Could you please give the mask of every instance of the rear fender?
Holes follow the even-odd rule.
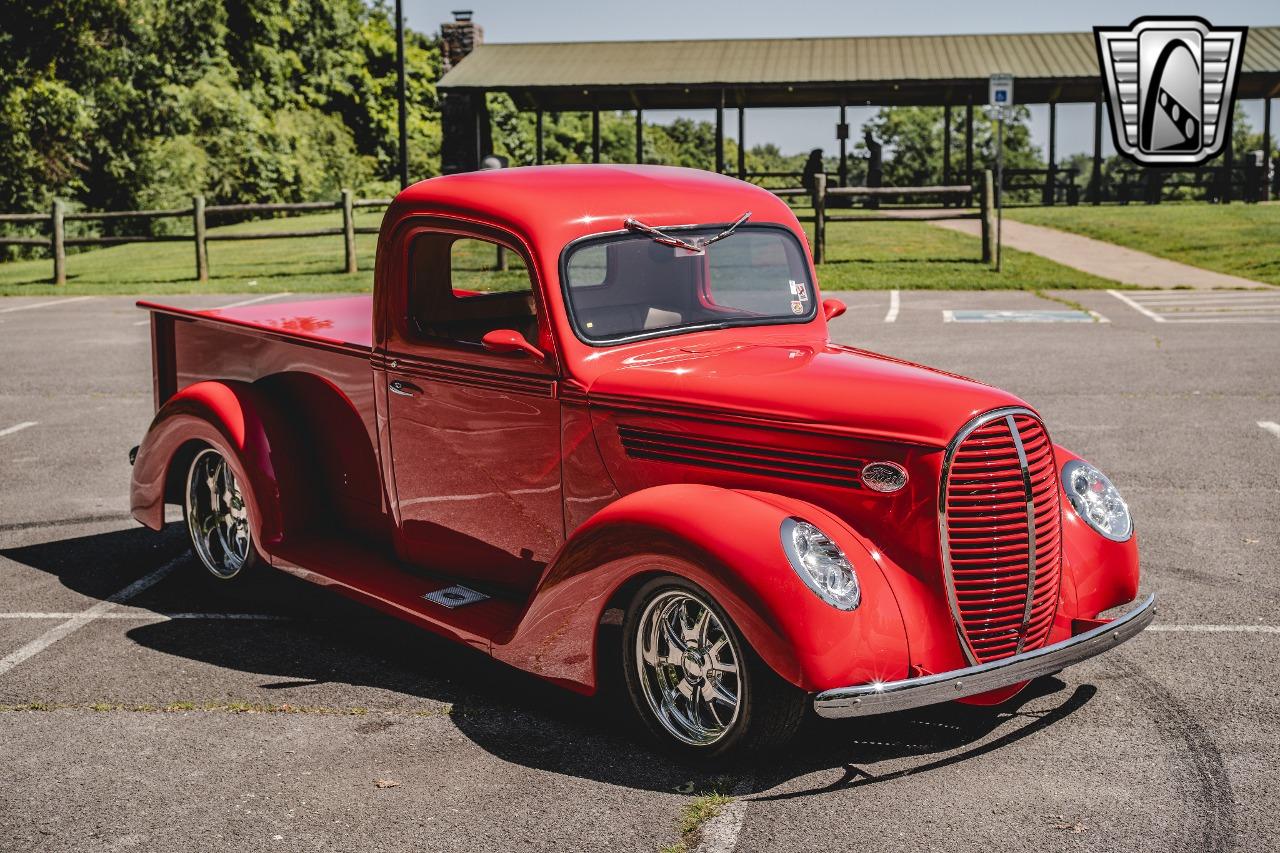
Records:
[[[810,692],[837,685],[906,676],[908,656],[903,622],[882,565],[864,539],[830,514],[806,502],[776,495],[693,484],[667,484],[631,493],[601,510],[575,532],[544,573],[525,616],[510,637],[493,645],[495,657],[582,692],[595,692],[599,667],[621,664],[597,661],[597,629],[604,611],[614,601],[619,591],[654,574],[680,575],[702,587],[722,606],[758,655],[787,682]],[[812,522],[836,540],[854,565],[862,587],[862,604],[853,612],[840,611],[824,602],[797,577],[782,549],[780,527],[792,515]]]
[[[282,495],[287,489],[280,473],[293,470],[281,448],[272,446],[269,436],[287,436],[269,402],[259,390],[245,383],[205,381],[184,388],[167,401],[155,417],[138,451],[132,473],[131,512],[139,522],[157,531],[164,526],[164,503],[180,501],[185,482],[185,466],[193,447],[201,443],[217,449],[230,461],[235,473],[249,487],[244,490],[255,541],[267,551],[282,540],[291,521],[284,514]]]

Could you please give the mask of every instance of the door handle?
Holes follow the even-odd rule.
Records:
[[[389,383],[389,390],[393,393],[402,396],[411,397],[417,394],[421,393],[421,389],[412,383],[400,380],[394,380]]]

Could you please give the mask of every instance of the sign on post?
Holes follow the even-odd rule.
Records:
[[[1014,105],[1014,76],[1009,74],[991,74],[989,81],[989,104],[995,110],[998,123],[997,140],[997,160],[995,198],[997,219],[995,257],[997,272],[1002,269],[1002,202],[1003,180],[1003,130],[1004,120],[1008,111]]]
[[[1006,108],[1012,106],[1014,102],[1014,77],[1009,74],[991,74],[989,82],[989,105],[996,108]]]

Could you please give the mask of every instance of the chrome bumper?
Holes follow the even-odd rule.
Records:
[[[831,689],[818,694],[814,700],[815,711],[822,717],[835,718],[872,715],[900,711],[976,695],[1052,673],[1101,653],[1137,635],[1151,623],[1155,615],[1155,596],[1151,595],[1133,610],[1103,625],[1058,643],[1008,658],[953,671],[891,682],[875,683]]]

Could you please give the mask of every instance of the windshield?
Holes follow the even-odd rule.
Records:
[[[804,252],[793,233],[783,227],[743,225],[731,234],[696,251],[659,242],[650,234],[632,232],[587,239],[571,245],[565,253],[563,275],[571,319],[579,336],[590,343],[608,343],[691,330],[728,326],[805,322],[814,316],[814,290]],[[724,233],[726,225],[660,229],[690,246]]]

